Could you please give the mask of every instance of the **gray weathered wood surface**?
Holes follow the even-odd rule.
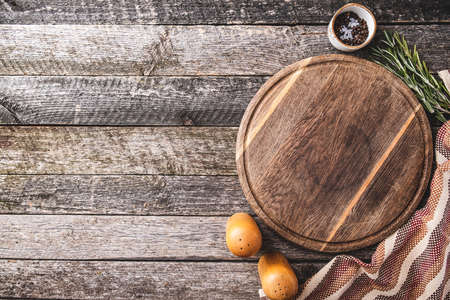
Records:
[[[169,77],[121,76],[0,76],[0,110],[0,123],[27,124],[84,125],[176,125],[187,126],[194,125],[205,126],[238,126],[248,102],[268,77],[256,76],[208,77]]]
[[[0,124],[45,125],[114,125],[140,126],[144,125],[173,126],[231,126],[238,127],[248,103],[260,87],[269,77],[265,76],[192,76],[179,77],[148,76],[0,76]]]
[[[342,0],[308,1],[295,0],[291,1],[283,1],[271,0],[267,1],[251,0],[192,0],[188,2],[180,0],[134,0],[130,1],[96,0],[75,1],[65,0],[2,0],[0,8],[0,22],[5,23],[36,24],[46,23],[57,24],[199,24],[287,24],[310,23],[327,23],[336,10],[347,2]],[[371,8],[379,21],[384,22],[424,22],[449,21],[450,17],[449,6],[446,1],[432,0],[418,2],[405,0],[397,1],[384,0],[380,1],[370,0],[363,3]]]
[[[223,216],[242,211],[252,213],[242,193],[237,176],[176,176],[154,175],[59,175],[0,175],[0,213],[7,214],[71,214],[94,215],[149,215],[156,216],[160,215],[193,216]]]
[[[228,216],[101,216],[47,215],[0,215],[0,241],[2,257],[13,259],[74,259],[78,260],[95,259],[144,260],[234,260],[241,261],[242,259],[232,255],[225,246],[223,240],[224,230]],[[262,251],[266,251],[276,249],[283,252],[288,258],[296,261],[309,260],[324,260],[331,259],[333,255],[316,252],[301,248],[284,240],[266,226],[258,219],[264,238],[264,246]],[[359,258],[370,261],[371,251],[360,251],[352,252]],[[257,256],[249,259],[256,260]]]
[[[222,127],[61,127],[38,126],[0,126],[0,174],[159,174],[190,175],[236,175],[234,147],[236,138],[236,128]]]
[[[0,175],[0,213],[9,214],[92,214],[101,215],[105,214],[126,215],[154,215],[201,216],[228,215],[232,213],[243,211],[250,213],[251,211],[242,193],[237,176],[175,176],[153,175]]]
[[[326,26],[333,12],[347,1],[203,0],[186,1],[178,0],[83,0],[0,0],[0,124],[0,129],[0,298],[79,299],[256,299],[258,286],[256,257],[243,260],[229,255],[224,242],[224,225],[228,216],[237,211],[251,212],[243,196],[236,176],[234,157],[237,127],[248,102],[268,77],[286,65],[308,56],[336,52],[327,41]],[[450,5],[445,1],[382,1],[366,1],[373,10],[382,29],[396,30],[405,34],[410,43],[416,43],[421,54],[433,71],[450,67]],[[284,240],[257,219],[264,236],[264,251],[275,249],[282,251],[291,260],[301,282],[307,279],[333,256],[304,249]],[[370,260],[374,247],[350,253],[366,261]],[[365,50],[355,54],[367,58],[369,53]],[[382,36],[380,30],[374,43]]]
[[[69,25],[50,26],[46,25],[0,25],[0,75],[189,75],[271,75],[287,65],[310,56],[337,52],[329,42],[326,34],[327,26],[163,26],[155,25],[151,26],[107,25],[103,26]],[[442,38],[450,35],[450,26],[442,25],[421,25],[399,26],[385,26],[384,29],[395,30],[404,33],[407,39],[415,42],[422,55],[428,62],[431,69],[437,71],[448,66],[450,46]]]
[[[257,272],[257,265],[253,262],[180,262],[110,261],[106,263],[102,261],[83,261],[1,260],[0,265],[0,295],[7,297],[30,297],[80,299],[181,299],[240,299],[244,300],[257,299],[259,282]],[[306,263],[294,263],[293,267],[301,283],[314,274],[325,263],[310,262]]]

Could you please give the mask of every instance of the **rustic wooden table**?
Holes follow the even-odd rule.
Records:
[[[0,298],[56,298],[97,299],[101,298],[194,299],[256,299],[258,286],[256,258],[238,259],[227,251],[224,241],[224,230],[227,217],[237,211],[251,211],[242,194],[237,177],[234,157],[237,126],[250,99],[266,79],[284,66],[309,56],[336,52],[327,40],[326,27],[332,13],[347,1],[176,0],[130,1],[0,0],[0,120],[4,125],[0,129]],[[450,67],[450,6],[444,1],[383,1],[365,1],[373,10],[382,29],[398,30],[415,43],[433,71]],[[258,220],[264,234],[264,250],[275,248],[287,255],[297,272],[300,281],[305,281],[333,256],[306,250],[282,239]],[[367,261],[373,251],[372,247],[351,253]],[[367,58],[367,50],[356,54]]]

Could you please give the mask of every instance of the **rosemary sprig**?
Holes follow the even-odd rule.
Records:
[[[445,122],[450,113],[450,93],[443,83],[435,78],[428,69],[425,62],[421,60],[415,46],[411,51],[404,37],[395,32],[393,33],[384,31],[385,39],[382,41],[383,45],[378,47],[374,47],[370,50],[372,55],[371,60],[387,69],[403,80],[414,92],[416,96],[420,101],[428,112],[436,117],[440,121]]]

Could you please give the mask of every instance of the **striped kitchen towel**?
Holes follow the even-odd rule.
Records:
[[[304,284],[298,299],[318,300],[325,299],[414,299],[441,299],[450,300],[450,199],[449,195],[450,179],[450,120],[439,129],[436,139],[436,158],[437,168],[432,179],[429,198],[424,208],[417,210],[407,223],[378,245],[370,264],[365,263],[358,259],[348,255],[337,256]],[[450,74],[448,70],[438,73],[450,90]],[[261,289],[259,299],[267,299]]]
[[[436,156],[437,168],[432,179],[430,195],[425,207],[415,212],[409,221],[384,241],[380,243],[372,257],[371,263],[367,264],[354,257],[345,255],[337,256],[306,282],[298,299],[446,299],[450,299],[450,203],[449,196],[450,174],[450,120],[440,128],[436,138]]]

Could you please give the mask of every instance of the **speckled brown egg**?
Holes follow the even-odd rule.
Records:
[[[242,257],[248,257],[256,254],[260,250],[262,243],[262,236],[258,226],[252,217],[246,213],[236,213],[229,218],[227,222],[226,231],[226,243],[228,248],[234,255]]]
[[[278,252],[264,254],[260,259],[258,263],[258,271],[261,284],[265,294],[272,300],[284,300],[291,299],[298,293],[298,280],[293,270],[284,256]]]

